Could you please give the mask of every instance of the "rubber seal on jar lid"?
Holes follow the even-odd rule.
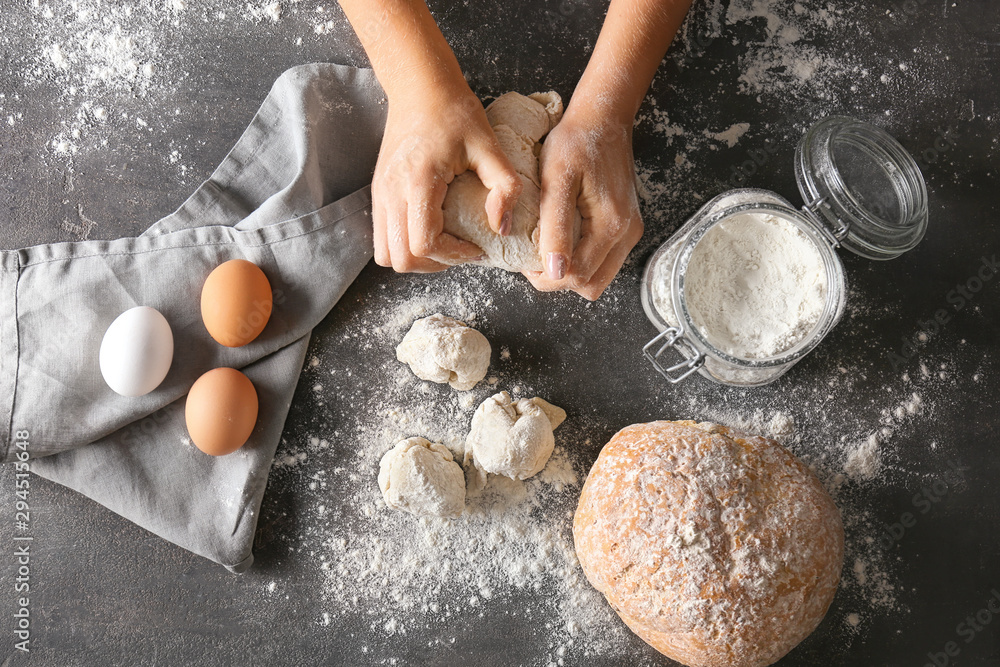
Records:
[[[795,173],[798,186],[806,205],[805,210],[813,215],[839,244],[858,255],[877,260],[892,259],[915,247],[925,235],[928,218],[926,185],[916,161],[893,137],[880,128],[851,118],[837,116],[823,119],[811,127],[799,142],[795,152]]]

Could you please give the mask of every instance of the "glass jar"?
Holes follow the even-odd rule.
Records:
[[[772,191],[746,188],[728,191],[710,200],[649,258],[641,283],[641,300],[645,313],[660,333],[643,348],[644,355],[669,382],[676,383],[697,372],[718,383],[747,386],[762,385],[775,380],[816,346],[837,323],[845,310],[846,280],[836,249],[841,246],[868,259],[889,260],[916,246],[925,234],[928,216],[926,186],[915,160],[892,136],[877,127],[846,117],[830,117],[818,122],[808,130],[795,149],[795,178],[805,204],[800,210]],[[814,245],[823,263],[826,285],[823,308],[816,324],[792,346],[773,355],[756,358],[736,356],[719,349],[693,319],[686,296],[685,274],[696,246],[715,225],[745,214],[770,215],[792,226]],[[679,357],[673,362],[662,362],[668,352]]]

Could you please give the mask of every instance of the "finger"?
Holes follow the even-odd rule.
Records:
[[[452,265],[470,262],[481,261],[485,259],[485,255],[481,248],[470,242],[442,232],[438,237],[434,249],[427,257],[443,264]]]
[[[416,257],[426,257],[433,252],[437,238],[443,230],[443,219],[442,204],[448,186],[432,168],[425,167],[410,174],[411,179],[407,188],[406,199],[407,231],[409,252]]]
[[[414,257],[431,260],[442,265],[454,265],[483,259],[483,251],[475,244],[443,232],[443,215],[440,207],[434,208],[426,204],[415,203],[408,206],[409,224],[409,251]],[[420,236],[415,241],[414,234]]]
[[[535,289],[542,292],[548,292],[567,289],[562,281],[554,281],[548,278],[544,272],[533,272],[525,271],[521,273],[525,276]]]
[[[374,257],[376,263],[381,266],[386,267],[391,266],[391,262],[386,227],[386,215],[385,210],[381,203],[373,199],[372,209],[373,231]]]
[[[491,228],[502,236],[509,235],[512,226],[513,210],[523,187],[521,178],[515,170],[507,157],[495,143],[491,147],[473,150],[470,154],[470,167],[489,190],[485,206],[488,220]]]
[[[405,201],[393,201],[386,207],[387,221],[386,225],[391,265],[396,272],[403,273],[423,273],[439,271],[449,267],[429,259],[416,257],[410,252],[407,228],[407,210]]]
[[[593,274],[588,282],[582,286],[572,290],[589,300],[593,301],[597,300],[618,274],[629,254],[642,236],[643,228],[641,221],[631,224],[624,238],[611,248],[601,265]]]
[[[551,177],[552,169],[543,168],[540,208],[539,233],[539,250],[546,276],[552,281],[562,281],[568,275],[573,254],[573,235],[577,217],[577,202],[580,191],[580,181],[567,173],[559,166],[559,176]]]
[[[628,215],[619,215],[612,209],[601,207],[592,218],[585,218],[582,224],[583,234],[573,254],[571,270],[568,278],[573,288],[582,287],[590,282],[597,271],[603,264],[611,251],[625,236],[630,229],[634,220],[638,222],[641,236],[641,224],[636,213],[635,218]]]
[[[441,263],[452,265],[480,259],[483,253],[479,247],[469,242],[443,232],[444,224],[442,206],[447,190],[447,185],[442,178],[435,174],[428,178],[419,179],[411,189],[407,206],[408,225],[407,229],[409,251],[414,257],[432,259]]]
[[[384,204],[387,244],[389,251],[390,266],[397,272],[405,272],[408,267],[402,266],[403,258],[409,254],[406,227],[405,208],[401,208],[399,201],[385,201]]]

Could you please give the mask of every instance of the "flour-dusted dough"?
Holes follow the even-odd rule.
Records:
[[[498,98],[486,108],[486,114],[502,149],[512,163],[522,182],[523,190],[513,211],[510,236],[501,237],[490,228],[485,208],[488,191],[471,170],[460,174],[450,184],[443,205],[444,231],[480,246],[486,256],[484,260],[472,263],[514,271],[542,271],[543,266],[538,249],[540,196],[539,156],[542,138],[559,122],[563,111],[562,99],[556,92],[538,93],[528,96],[510,92]],[[579,240],[581,219],[577,211],[574,240]]]
[[[440,383],[448,383],[454,388],[462,391],[471,389],[486,376],[491,356],[491,346],[485,336],[476,330],[453,318],[438,313],[415,321],[396,349],[397,360],[408,364],[415,375],[424,380]]]
[[[378,482],[386,503],[389,507],[405,511],[418,516],[433,516],[449,518],[456,518],[464,512],[465,496],[465,478],[462,469],[453,459],[451,452],[444,445],[433,443],[421,437],[411,437],[400,442],[383,456],[380,462]]]
[[[663,421],[630,426],[617,433],[601,451],[583,487],[573,526],[576,553],[587,579],[600,591],[625,623],[644,640],[670,658],[690,667],[762,667],[776,662],[813,631],[823,619],[838,586],[844,551],[844,532],[838,509],[816,476],[802,462],[775,441],[709,423]]]
[[[488,398],[478,407],[472,419],[471,428],[466,440],[465,464],[468,469],[472,465],[479,476],[475,483],[479,488],[486,483],[486,473],[496,474],[519,480],[529,478],[543,469],[553,451],[554,441],[553,430],[563,422],[566,416],[565,411],[538,397],[513,401],[507,392],[503,391]]]

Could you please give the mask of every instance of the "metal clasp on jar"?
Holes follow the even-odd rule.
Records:
[[[834,248],[840,247],[842,242],[847,236],[850,231],[850,226],[834,214],[830,205],[826,198],[821,198],[811,202],[807,202],[801,209]]]
[[[643,354],[660,374],[671,383],[677,383],[685,379],[698,370],[705,363],[705,356],[684,337],[682,329],[668,327],[643,347]],[[684,360],[666,368],[660,364],[659,359],[669,348],[677,351]],[[674,377],[672,373],[682,372],[679,376]],[[653,354],[653,349],[658,345],[660,346]]]

